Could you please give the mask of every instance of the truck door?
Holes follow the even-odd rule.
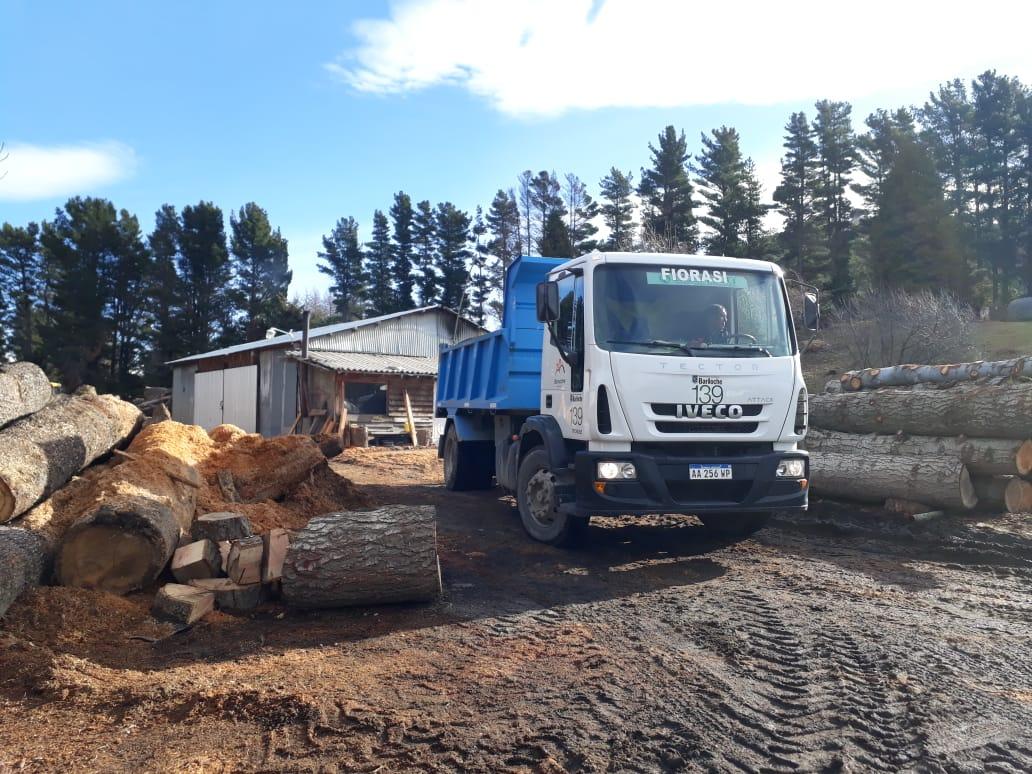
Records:
[[[585,349],[584,326],[584,279],[582,274],[568,274],[559,281],[560,317],[556,324],[556,343],[545,347],[549,357],[542,365],[546,370],[543,382],[545,396],[543,413],[554,416],[563,430],[564,438],[586,437],[584,425],[586,413],[584,402],[584,363]]]

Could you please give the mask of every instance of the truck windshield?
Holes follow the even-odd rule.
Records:
[[[753,270],[729,270],[699,267],[632,264],[608,264],[595,270],[594,325],[596,342],[601,348],[613,351],[689,357],[777,357],[793,354],[787,312],[779,279],[773,273]]]

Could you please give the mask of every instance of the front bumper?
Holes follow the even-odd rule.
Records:
[[[690,457],[637,452],[618,453],[581,451],[575,455],[573,485],[560,495],[561,510],[580,517],[658,514],[701,514],[729,512],[803,511],[808,505],[808,488],[802,486],[799,479],[777,478],[776,470],[781,459],[800,458],[806,460],[806,480],[810,477],[808,455],[806,451],[772,452],[746,456],[720,457]],[[635,463],[637,481],[608,481],[602,494],[595,489],[597,463],[603,460],[627,461]],[[732,465],[733,479],[725,481],[703,481],[689,479],[690,464],[728,464]]]

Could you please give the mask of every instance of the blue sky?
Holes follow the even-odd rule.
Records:
[[[1024,42],[1032,17],[1028,3],[979,2],[977,19],[964,20],[971,3],[890,3],[873,0],[863,6],[815,2],[736,3],[733,15],[721,4],[638,0],[508,0],[416,0],[412,2],[67,2],[0,0],[0,136],[10,152],[0,184],[0,223],[46,219],[71,195],[100,195],[137,214],[148,231],[158,206],[212,200],[226,210],[256,200],[289,239],[295,290],[325,286],[315,267],[319,239],[340,216],[354,215],[367,231],[374,208],[387,208],[396,190],[473,210],[526,168],[576,172],[594,189],[611,165],[636,172],[647,161],[647,144],[668,123],[684,129],[695,147],[700,132],[722,124],[737,126],[769,192],[776,176],[783,126],[790,113],[822,97],[851,100],[858,124],[871,109],[920,102],[937,82],[994,67],[1032,83],[1032,48]]]

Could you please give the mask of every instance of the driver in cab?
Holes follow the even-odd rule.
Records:
[[[723,344],[728,344],[732,341],[728,329],[728,314],[726,308],[719,304],[711,304],[704,312],[702,320],[703,335],[698,336],[690,342],[691,346],[699,346]]]

